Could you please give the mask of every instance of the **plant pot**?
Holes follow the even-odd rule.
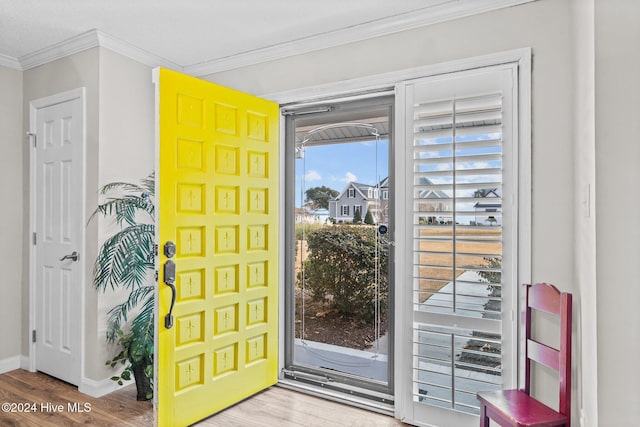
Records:
[[[145,374],[145,370],[148,365],[142,364],[137,365],[133,365],[132,368],[136,385],[137,391],[137,401],[145,401],[149,400],[153,392],[150,379]]]

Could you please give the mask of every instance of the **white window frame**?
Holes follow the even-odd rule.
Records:
[[[347,205],[343,205],[341,206],[341,210],[340,212],[342,217],[347,216],[349,216],[349,211],[350,211],[349,207],[351,206]]]
[[[531,282],[531,152],[530,123],[530,56],[524,55],[519,61],[486,65],[490,67],[511,68],[518,90],[512,107],[514,144],[510,161],[513,166],[512,175],[504,178],[517,186],[516,197],[510,201],[517,225],[509,229],[504,229],[504,233],[512,233],[508,237],[518,247],[503,247],[503,251],[516,253],[513,268],[503,266],[503,274],[511,275],[511,282],[514,288],[507,302],[511,309],[509,313],[503,313],[502,333],[504,356],[503,387],[515,389],[522,378],[522,369],[518,364],[521,359],[522,346],[518,339],[519,323],[519,284]],[[396,214],[399,219],[395,235],[396,260],[406,260],[396,271],[395,283],[405,288],[398,292],[396,301],[397,325],[403,325],[396,328],[396,351],[401,355],[410,355],[396,359],[396,417],[412,423],[424,422],[425,413],[409,397],[412,393],[412,344],[413,316],[410,308],[413,302],[412,293],[412,253],[409,249],[411,245],[409,238],[411,223],[408,219],[407,202],[396,204]],[[412,120],[405,108],[405,89],[408,82],[403,82],[396,87],[396,121],[397,141],[407,141],[405,120]],[[432,410],[429,414],[429,423],[435,425],[451,425],[451,414],[434,414]],[[395,171],[411,171],[402,152],[398,151],[396,157]],[[455,413],[460,416],[455,425],[477,425],[477,416]],[[410,200],[412,189],[407,185],[399,185],[396,200]]]
[[[347,191],[348,194],[347,195],[348,198],[355,198],[355,189],[353,187],[349,187]]]

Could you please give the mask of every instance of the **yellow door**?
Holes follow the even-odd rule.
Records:
[[[157,390],[158,423],[162,426],[181,426],[193,423],[227,407],[277,382],[278,262],[278,104],[161,68],[156,76],[159,101],[159,135],[158,214],[159,244]],[[175,305],[171,309],[173,294],[175,287]]]

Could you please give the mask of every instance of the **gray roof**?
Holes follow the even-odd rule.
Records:
[[[348,183],[343,190],[343,191],[338,194],[333,200],[339,200],[342,196],[347,190],[348,188],[353,187],[358,190],[361,194],[363,198],[368,199],[366,194],[369,189],[382,188],[388,188],[388,177],[383,178],[378,184],[374,185],[359,183],[353,181]]]

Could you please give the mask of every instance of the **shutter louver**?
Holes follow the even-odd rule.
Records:
[[[479,390],[499,389],[501,385],[501,340],[499,322],[501,318],[502,208],[502,97],[500,93],[489,93],[476,96],[417,102],[413,105],[413,225],[414,383],[414,401],[471,413],[479,413],[475,394]],[[488,320],[491,327],[477,329],[473,322],[451,322],[456,327],[447,327],[447,322],[432,322],[432,315]]]
[[[418,310],[450,311],[459,315],[500,319],[500,298],[487,295],[487,282],[491,281],[491,288],[501,287],[500,272],[502,229],[502,162],[501,97],[498,93],[479,97],[457,99],[416,105],[414,112],[414,179],[413,198],[414,220],[414,263]]]

